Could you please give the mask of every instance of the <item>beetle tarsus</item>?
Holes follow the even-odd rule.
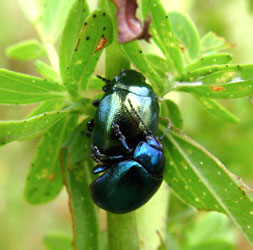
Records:
[[[119,126],[115,123],[112,123],[112,127],[115,133],[116,137],[118,137],[118,138],[122,144],[122,145],[124,148],[125,149],[130,153],[134,150],[130,149],[128,145],[127,144],[125,136],[124,136],[120,130]]]
[[[124,156],[122,155],[109,156],[109,155],[102,154],[97,147],[98,146],[92,145],[91,144],[92,156],[93,154],[95,158],[99,160],[99,162],[107,161],[111,161],[120,160],[124,158]]]

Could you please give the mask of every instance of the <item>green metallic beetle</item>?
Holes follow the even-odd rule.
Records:
[[[148,201],[161,185],[165,161],[162,146],[160,142],[161,139],[154,136],[157,130],[159,114],[159,106],[157,101],[157,97],[151,86],[146,83],[144,77],[136,71],[132,70],[122,71],[120,75],[115,76],[112,81],[102,78],[106,83],[104,87],[105,94],[102,99],[93,102],[97,109],[94,119],[88,123],[88,127],[91,133],[92,146],[91,144],[93,158],[98,164],[93,170],[94,174],[104,173],[101,176],[91,183],[90,188],[91,197],[98,206],[108,211],[115,213],[124,213],[129,212],[141,206]]]

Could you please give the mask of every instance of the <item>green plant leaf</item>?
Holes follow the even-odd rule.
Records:
[[[31,118],[31,117],[39,115],[45,112],[55,111],[60,110],[62,105],[62,101],[60,100],[58,101],[50,101],[44,102],[40,104],[29,113],[25,118],[26,119]]]
[[[157,44],[160,48],[166,58],[171,66],[176,69],[179,73],[182,72],[183,66],[183,62],[181,52],[176,38],[174,34],[172,25],[168,16],[165,10],[161,4],[159,0],[147,0],[142,2],[143,15],[146,16],[149,12],[152,19],[151,28],[151,32],[154,39]]]
[[[56,71],[51,67],[47,64],[42,61],[38,60],[36,60],[34,64],[34,66],[38,73],[39,73],[48,80],[51,81],[55,82],[59,82],[60,80],[58,75]]]
[[[210,31],[201,39],[201,52],[204,53],[213,53],[222,50],[222,49],[226,49],[234,47],[235,46],[229,43],[222,37],[217,36],[214,32]]]
[[[73,244],[75,249],[86,249],[90,249],[94,250],[98,249],[98,225],[95,206],[91,200],[89,193],[90,173],[90,165],[87,160],[84,164],[83,161],[89,159],[90,148],[90,141],[86,135],[87,129],[87,120],[84,120],[72,133],[64,145],[61,151],[61,165],[64,182],[69,195],[69,199],[70,209],[72,216],[73,230],[74,234],[73,239]]]
[[[167,61],[161,57],[153,54],[147,54],[146,57],[153,67],[157,72],[159,75],[165,79],[168,78],[168,75],[171,70],[171,69]]]
[[[126,54],[129,59],[138,70],[146,76],[151,83],[157,94],[161,93],[164,89],[166,83],[162,77],[154,70],[153,66],[146,57],[143,53],[137,41],[132,41],[132,42],[121,44],[122,51]]]
[[[239,121],[239,119],[215,100],[204,97],[202,97],[195,95],[196,98],[202,106],[205,109],[211,113],[212,115],[221,120],[223,120],[234,123],[238,123]]]
[[[241,79],[253,79],[253,64],[245,64],[241,65],[214,65],[197,69],[180,75],[175,79],[181,82],[197,82],[199,81],[205,84],[225,83],[228,82],[237,77]]]
[[[44,243],[46,247],[47,250],[72,250],[73,248],[71,240],[71,237],[67,235],[60,233],[52,232],[54,233],[49,233],[44,236]]]
[[[45,56],[45,50],[43,46],[36,40],[27,40],[12,45],[8,47],[6,51],[7,55],[11,58],[25,61],[29,60],[33,60],[42,57],[44,54]]]
[[[191,60],[193,60],[197,58],[199,54],[200,50],[200,40],[198,32],[194,24],[189,17],[186,16],[181,13],[174,11],[168,13],[173,29],[174,32],[176,36],[182,44],[183,44],[187,51]]]
[[[214,65],[220,65],[229,63],[232,59],[232,55],[227,53],[218,53],[210,55],[201,57],[201,58],[195,61],[191,64],[186,67],[184,71],[188,72],[191,71],[196,70],[200,68],[209,66]]]
[[[197,95],[209,98],[218,99],[229,99],[238,98],[240,97],[249,96],[253,94],[253,80],[246,80],[244,81],[234,82],[221,84],[205,85],[196,85],[184,83],[175,85],[175,90],[187,92],[197,94]]]
[[[70,9],[74,1],[75,0],[60,0],[62,1],[54,0],[18,0],[19,5],[27,17],[36,28],[41,37],[48,42],[52,44],[55,43],[62,31],[68,15]]]
[[[61,173],[60,169],[59,154],[60,149],[63,143],[68,137],[71,131],[75,127],[77,120],[77,116],[68,116],[59,121],[47,130],[38,148],[35,156],[32,163],[27,177],[25,189],[25,196],[28,202],[32,204],[39,204],[44,203],[50,201],[56,197],[61,190],[63,185]]]
[[[59,84],[50,82],[44,79],[28,75],[26,75],[3,69],[0,69],[0,104],[27,104],[50,100],[55,99],[55,100],[59,99],[63,99],[66,95],[64,86],[60,86]]]
[[[160,111],[160,117],[170,118],[173,125],[178,128],[181,129],[183,128],[183,122],[182,118],[181,113],[176,103],[175,104],[172,100],[168,100],[168,99],[161,102]],[[166,122],[165,121],[165,126],[167,126]]]
[[[19,141],[28,139],[36,136],[40,134],[50,127],[58,121],[59,121],[68,115],[71,110],[72,109],[65,109],[67,110],[58,111],[46,112],[42,114],[26,119],[17,121],[1,121],[0,124],[0,145],[8,143],[14,141]]]
[[[42,11],[42,15],[40,19],[39,19],[41,28],[42,29],[43,37],[45,37],[47,41],[48,41],[53,44],[57,39],[61,33],[65,24],[69,11],[74,1],[75,0],[60,0],[62,1],[54,0],[40,0],[41,7]]]
[[[198,209],[205,210],[212,210],[222,212],[228,215],[244,234],[251,244],[253,243],[253,200],[248,187],[244,184],[235,176],[227,170],[223,164],[219,161],[205,149],[188,137],[180,133],[170,132],[164,140],[163,143],[167,161],[164,178],[179,198]]]
[[[79,39],[73,53],[71,60],[66,69],[64,76],[64,81],[69,92],[73,96],[77,96],[79,91],[80,86],[84,91],[86,88],[86,86],[89,79],[94,70],[98,60],[104,48],[110,44],[112,40],[112,25],[109,16],[105,12],[101,11],[94,11],[89,17],[84,24],[79,35]]]
[[[59,49],[59,63],[60,67],[61,75],[64,76],[64,71],[66,70],[66,66],[68,65],[70,61],[78,40],[79,33],[81,29],[83,26],[85,20],[89,14],[89,8],[87,4],[86,0],[76,0],[70,10],[63,32]]]

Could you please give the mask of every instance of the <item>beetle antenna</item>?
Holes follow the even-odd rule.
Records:
[[[129,104],[132,110],[137,117],[143,125],[146,130],[148,133],[148,134],[153,135],[152,131],[149,129],[147,127],[143,121],[140,116],[134,108],[129,98],[128,100]]]
[[[172,123],[170,118],[162,118],[168,121],[167,129],[165,130],[164,134],[160,137],[159,138],[160,142],[168,132],[170,129],[171,131]]]
[[[97,78],[101,79],[103,81],[107,84],[111,84],[111,80],[105,78],[101,76],[97,75]]]

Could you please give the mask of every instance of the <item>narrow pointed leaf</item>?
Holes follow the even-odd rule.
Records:
[[[143,13],[145,17],[150,12],[152,21],[151,27],[151,31],[153,38],[164,54],[164,55],[168,61],[178,72],[182,72],[183,66],[183,62],[181,52],[170,21],[169,17],[161,4],[159,0],[147,0],[142,2]]]
[[[200,52],[200,40],[198,32],[194,24],[191,20],[191,19],[181,13],[175,11],[167,13],[172,24],[173,30],[176,36],[179,40],[184,46],[188,53],[191,60],[193,60],[197,58]]]
[[[36,40],[27,40],[12,45],[8,47],[6,52],[9,57],[15,59],[26,61],[29,60],[33,60],[42,57],[44,54],[45,56],[45,50],[43,46]]]
[[[45,77],[47,80],[55,82],[59,82],[59,77],[57,73],[54,69],[47,64],[42,61],[38,60],[36,60],[34,64],[34,66],[37,71],[37,72],[41,74],[41,76]]]
[[[62,145],[69,135],[71,131],[76,124],[77,116],[69,116],[59,121],[47,130],[38,148],[34,159],[31,165],[27,178],[25,190],[25,196],[28,202],[34,204],[39,204],[47,202],[53,199],[58,195],[61,190],[63,185],[62,180],[60,168],[59,156],[59,152]]]
[[[99,11],[94,11],[85,22],[80,32],[78,41],[75,48],[70,62],[67,66],[64,76],[64,81],[68,90],[72,96],[78,96],[78,90],[81,88],[85,90],[88,81],[90,77],[94,70],[98,60],[104,48],[110,44],[112,40],[112,25],[109,16],[105,12]]]
[[[205,210],[214,210],[227,214],[243,233],[252,245],[253,241],[253,202],[252,195],[246,185],[241,182],[231,173],[226,169],[224,165],[220,162],[204,148],[185,135],[173,132],[164,139],[164,143],[167,157],[167,161],[165,173],[165,180],[171,187],[179,198],[198,209]]]
[[[227,53],[218,53],[216,54],[210,55],[201,57],[201,58],[195,61],[191,64],[186,67],[184,71],[189,72],[195,70],[196,70],[199,68],[201,68],[213,65],[217,65],[228,64],[232,59],[232,55]]]
[[[54,0],[17,0],[21,8],[30,22],[34,25],[41,36],[48,42],[52,44],[55,43],[62,31],[69,11],[74,1],[75,0],[60,0],[62,1]]]
[[[54,99],[56,100],[63,99],[66,95],[65,91],[65,87],[60,85],[56,83],[50,82],[44,79],[14,72],[3,69],[0,69],[0,104],[27,104],[50,100]]]
[[[65,70],[71,59],[71,57],[73,53],[78,40],[79,33],[85,21],[85,20],[89,14],[89,8],[87,4],[86,0],[76,0],[72,6],[68,15],[68,16],[63,32],[60,45],[59,52],[59,58],[60,70],[63,77],[63,75]]]
[[[50,127],[58,121],[59,121],[68,115],[71,110],[72,109],[67,109],[69,110],[58,111],[46,112],[37,116],[34,116],[30,118],[24,120],[14,121],[1,121],[0,124],[0,145],[15,141],[25,140],[36,136],[40,134]]]
[[[95,206],[91,200],[89,195],[90,171],[88,161],[83,163],[84,159],[88,159],[90,150],[89,147],[90,143],[88,137],[86,136],[87,128],[87,120],[84,120],[73,132],[62,148],[61,153],[61,166],[63,178],[69,197],[70,210],[72,215],[73,231],[73,243],[74,249],[82,250],[85,245],[85,249],[98,250],[98,231],[99,231]]]
[[[166,83],[164,80],[154,69],[152,65],[143,53],[137,41],[133,41],[125,44],[122,44],[121,47],[123,51],[127,55],[129,59],[138,70],[145,75],[152,84],[152,85],[155,89],[157,93],[161,93],[163,90]]]
[[[44,38],[48,41],[53,44],[57,39],[61,33],[62,31],[68,15],[68,13],[74,1],[75,0],[60,0],[62,1],[54,0],[40,0],[41,12],[41,17],[35,25],[37,26],[39,30],[43,35]]]
[[[196,98],[202,106],[204,108],[212,114],[212,115],[221,120],[224,120],[230,122],[235,123],[239,122],[239,119],[224,107],[219,103],[216,101],[215,100],[204,97],[200,97],[196,95],[195,96]]]
[[[181,75],[177,77],[177,80],[181,82],[195,82],[200,81],[204,83],[222,83],[227,82],[231,79],[238,77],[245,80],[249,79],[253,79],[253,64],[243,64],[241,65],[216,65],[204,67],[182,74]]]
[[[196,94],[200,96],[216,99],[230,99],[253,95],[253,80],[247,80],[243,81],[235,82],[221,84],[205,85],[201,85],[195,84],[197,85],[189,84],[184,84],[178,83],[180,84],[175,85],[175,90],[187,92]]]

